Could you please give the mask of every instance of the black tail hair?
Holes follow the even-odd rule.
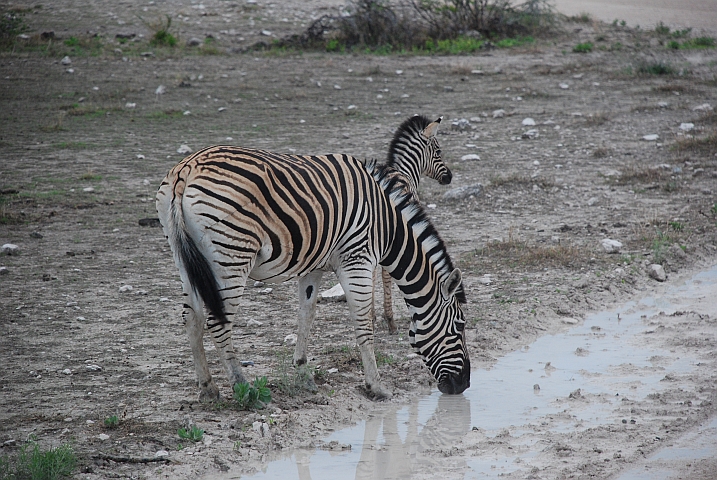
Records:
[[[186,231],[181,206],[179,211],[175,211],[174,221],[175,246],[191,287],[197,292],[207,308],[219,323],[228,323],[217,280],[209,262],[203,253],[199,249],[196,243]]]

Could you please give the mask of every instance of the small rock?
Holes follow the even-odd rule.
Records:
[[[470,127],[470,123],[467,119],[463,118],[457,120],[455,120],[451,122],[451,128],[454,130],[464,130]]]
[[[188,40],[187,39],[186,45],[190,47],[194,47],[199,46],[202,44],[202,40],[198,38],[194,37],[193,37]]]
[[[98,365],[94,364],[88,364],[90,365],[86,365],[86,370],[91,371],[102,371],[102,367]]]
[[[534,384],[533,389],[536,392],[540,391],[540,387],[539,384]]]
[[[136,108],[136,103],[128,102],[125,104],[125,108],[129,109],[133,109]]]
[[[1,246],[0,249],[3,254],[10,255],[15,255],[19,254],[19,248],[17,245],[8,243]]]
[[[646,141],[655,141],[659,139],[659,135],[657,134],[649,134],[642,137],[642,139]]]
[[[296,345],[298,338],[296,334],[288,334],[284,339],[284,344],[289,345],[287,346],[292,346]]]
[[[476,75],[483,75],[484,72],[481,70],[471,70],[471,74]]]
[[[110,437],[109,435],[102,433],[103,434],[99,434],[98,437],[101,441],[105,441],[109,439]]]
[[[561,89],[568,89],[569,87],[569,85],[565,83],[560,83],[559,86]]]
[[[433,209],[437,208],[437,205],[432,203],[428,204],[425,206],[429,209]]]
[[[332,87],[337,90],[341,90],[343,88],[340,85],[336,84]]]
[[[502,109],[497,109],[499,110],[494,110],[492,113],[492,117],[495,118],[500,118],[504,117],[506,112]]]
[[[615,253],[619,253],[622,247],[622,243],[616,240],[608,239],[606,238],[601,241],[601,244],[606,253],[611,254]]]
[[[165,93],[166,92],[166,88],[164,85],[160,85],[156,88],[155,93],[157,95],[161,95]]]
[[[167,297],[160,297],[159,302],[168,302],[171,300]]]
[[[9,271],[7,267],[2,266],[1,268],[0,266],[0,275],[5,275],[9,273]]]
[[[522,138],[532,139],[540,137],[539,136],[539,131],[536,129],[530,129],[522,134]]]
[[[259,291],[260,294],[271,294],[273,292],[273,288],[266,288]]]
[[[578,322],[578,320],[574,318],[567,317],[561,319],[562,322],[569,325],[576,325]]]
[[[587,201],[587,205],[589,206],[593,206],[599,203],[599,199],[596,197],[592,197]]]
[[[264,323],[253,319],[249,319],[246,324],[248,327],[255,326],[262,326],[263,324]]]
[[[697,106],[693,108],[693,111],[711,111],[713,110],[712,106],[708,103],[704,103],[704,104]]]
[[[264,286],[265,284],[264,282],[260,281],[255,281],[253,285],[254,288],[259,288]]]
[[[165,450],[160,450],[155,453],[154,458],[162,458],[167,457],[169,456],[169,452]]]
[[[160,218],[153,217],[155,218],[152,217],[148,218],[143,218],[138,220],[138,224],[141,226],[146,227],[161,227],[161,223],[159,219]]]
[[[188,145],[184,144],[183,144],[177,149],[177,153],[182,154],[187,154],[192,152],[192,150]]]
[[[687,258],[687,254],[683,249],[677,242],[670,247],[670,251],[673,256],[681,260],[683,260]]]
[[[72,62],[69,56],[66,56],[62,58],[61,63],[63,65],[70,65]]]
[[[5,447],[13,446],[16,444],[16,440],[12,439],[10,439],[3,442],[2,446]]]
[[[403,70],[397,70],[394,72],[398,75],[399,75],[403,74]]]
[[[461,158],[462,161],[469,161],[480,160],[480,159],[479,155],[475,154],[466,154],[468,155],[463,155]]]
[[[536,123],[533,118],[532,118],[529,117],[522,120],[522,125],[525,126],[535,126],[536,124]]]
[[[133,290],[133,287],[130,285],[124,285],[119,288],[120,293],[124,293],[129,292]]]
[[[669,103],[664,101],[660,101],[659,103],[658,101],[658,107],[663,108],[667,108],[669,105]]]
[[[455,91],[453,90],[455,89],[451,86],[445,86],[443,87],[444,91],[449,92]]]
[[[491,278],[491,275],[487,274],[485,274],[477,280],[477,281],[483,285],[491,285],[493,282]]]
[[[89,193],[94,191],[95,190],[94,187],[86,187],[81,190],[84,192]]]
[[[261,35],[266,36],[272,36],[272,32],[268,30],[262,30],[261,33]]]
[[[336,373],[338,373],[338,368],[331,368],[327,370],[327,373],[331,374]]]
[[[456,201],[464,199],[473,196],[480,196],[483,192],[483,185],[479,183],[467,186],[459,187],[449,190],[443,194],[442,198],[447,201]]]
[[[680,130],[686,131],[690,131],[694,129],[694,124],[692,123],[681,123],[679,127]]]
[[[63,370],[62,369],[62,373],[66,375],[71,375],[72,373],[71,369],[67,368]]]
[[[666,279],[666,274],[662,265],[656,264],[652,264],[647,267],[649,277],[654,279],[660,282],[664,282]]]
[[[255,366],[254,365],[254,361],[241,361],[242,368],[243,367]]]
[[[346,301],[346,296],[341,284],[336,284],[334,287],[319,294],[319,301],[326,302],[341,302]]]

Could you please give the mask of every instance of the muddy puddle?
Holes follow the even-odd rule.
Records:
[[[614,310],[593,314],[564,334],[544,336],[532,344],[502,357],[490,370],[473,370],[470,390],[459,396],[442,395],[437,391],[404,406],[378,405],[369,417],[355,426],[334,433],[323,440],[323,447],[315,450],[295,450],[266,465],[263,471],[243,478],[293,480],[350,478],[363,479],[393,479],[426,478],[439,471],[444,478],[490,478],[512,473],[531,473],[532,461],[545,447],[540,441],[546,434],[586,430],[595,426],[636,422],[619,407],[623,399],[640,400],[676,383],[662,381],[693,371],[697,360],[670,350],[650,348],[641,338],[652,333],[651,317],[661,312],[668,314],[694,308],[717,292],[717,270],[716,266],[677,286],[668,287],[658,296],[648,296]],[[657,451],[645,465],[636,465],[622,474],[621,479],[669,478],[669,467],[659,468],[662,460],[699,458],[717,453],[717,422],[713,419],[670,446]],[[510,436],[511,449],[487,449],[477,456],[464,456],[452,449],[471,430],[487,440]]]

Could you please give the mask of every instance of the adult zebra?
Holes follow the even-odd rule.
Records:
[[[460,393],[470,386],[470,365],[464,338],[465,321],[460,304],[465,302],[460,270],[454,268],[445,246],[412,194],[403,176],[392,169],[344,155],[308,156],[288,155],[230,146],[209,147],[189,156],[172,169],[159,187],[156,206],[180,272],[186,301],[183,313],[200,388],[200,400],[218,399],[219,392],[209,372],[202,341],[205,305],[209,312],[206,319],[208,329],[221,356],[232,384],[245,381],[232,345],[230,320],[236,312],[247,278],[276,283],[299,277],[299,328],[294,360],[300,364],[306,362],[307,340],[315,312],[319,281],[324,271],[335,271],[346,294],[351,318],[355,321],[357,341],[360,349],[368,393],[378,399],[392,396],[381,384],[373,347],[373,326],[369,317],[373,272],[378,263],[387,269],[403,294],[412,316],[408,338],[438,382],[439,389],[445,393]]]
[[[443,185],[451,184],[452,174],[443,161],[441,149],[436,136],[442,117],[431,123],[425,116],[416,115],[405,120],[396,131],[389,147],[386,165],[393,168],[405,176],[414,195],[418,198],[418,189],[422,175],[436,180]],[[382,268],[383,304],[384,317],[390,334],[396,334],[397,328],[393,315],[391,281],[390,274]],[[371,318],[375,322],[374,302],[372,302]]]

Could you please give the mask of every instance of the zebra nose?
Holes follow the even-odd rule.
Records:
[[[442,393],[451,394],[459,394],[461,393],[470,387],[470,368],[469,364],[466,364],[461,372],[457,374],[450,374],[439,382],[438,388]]]
[[[439,183],[443,185],[447,185],[451,183],[452,179],[452,173],[449,171],[442,175],[439,181]]]

